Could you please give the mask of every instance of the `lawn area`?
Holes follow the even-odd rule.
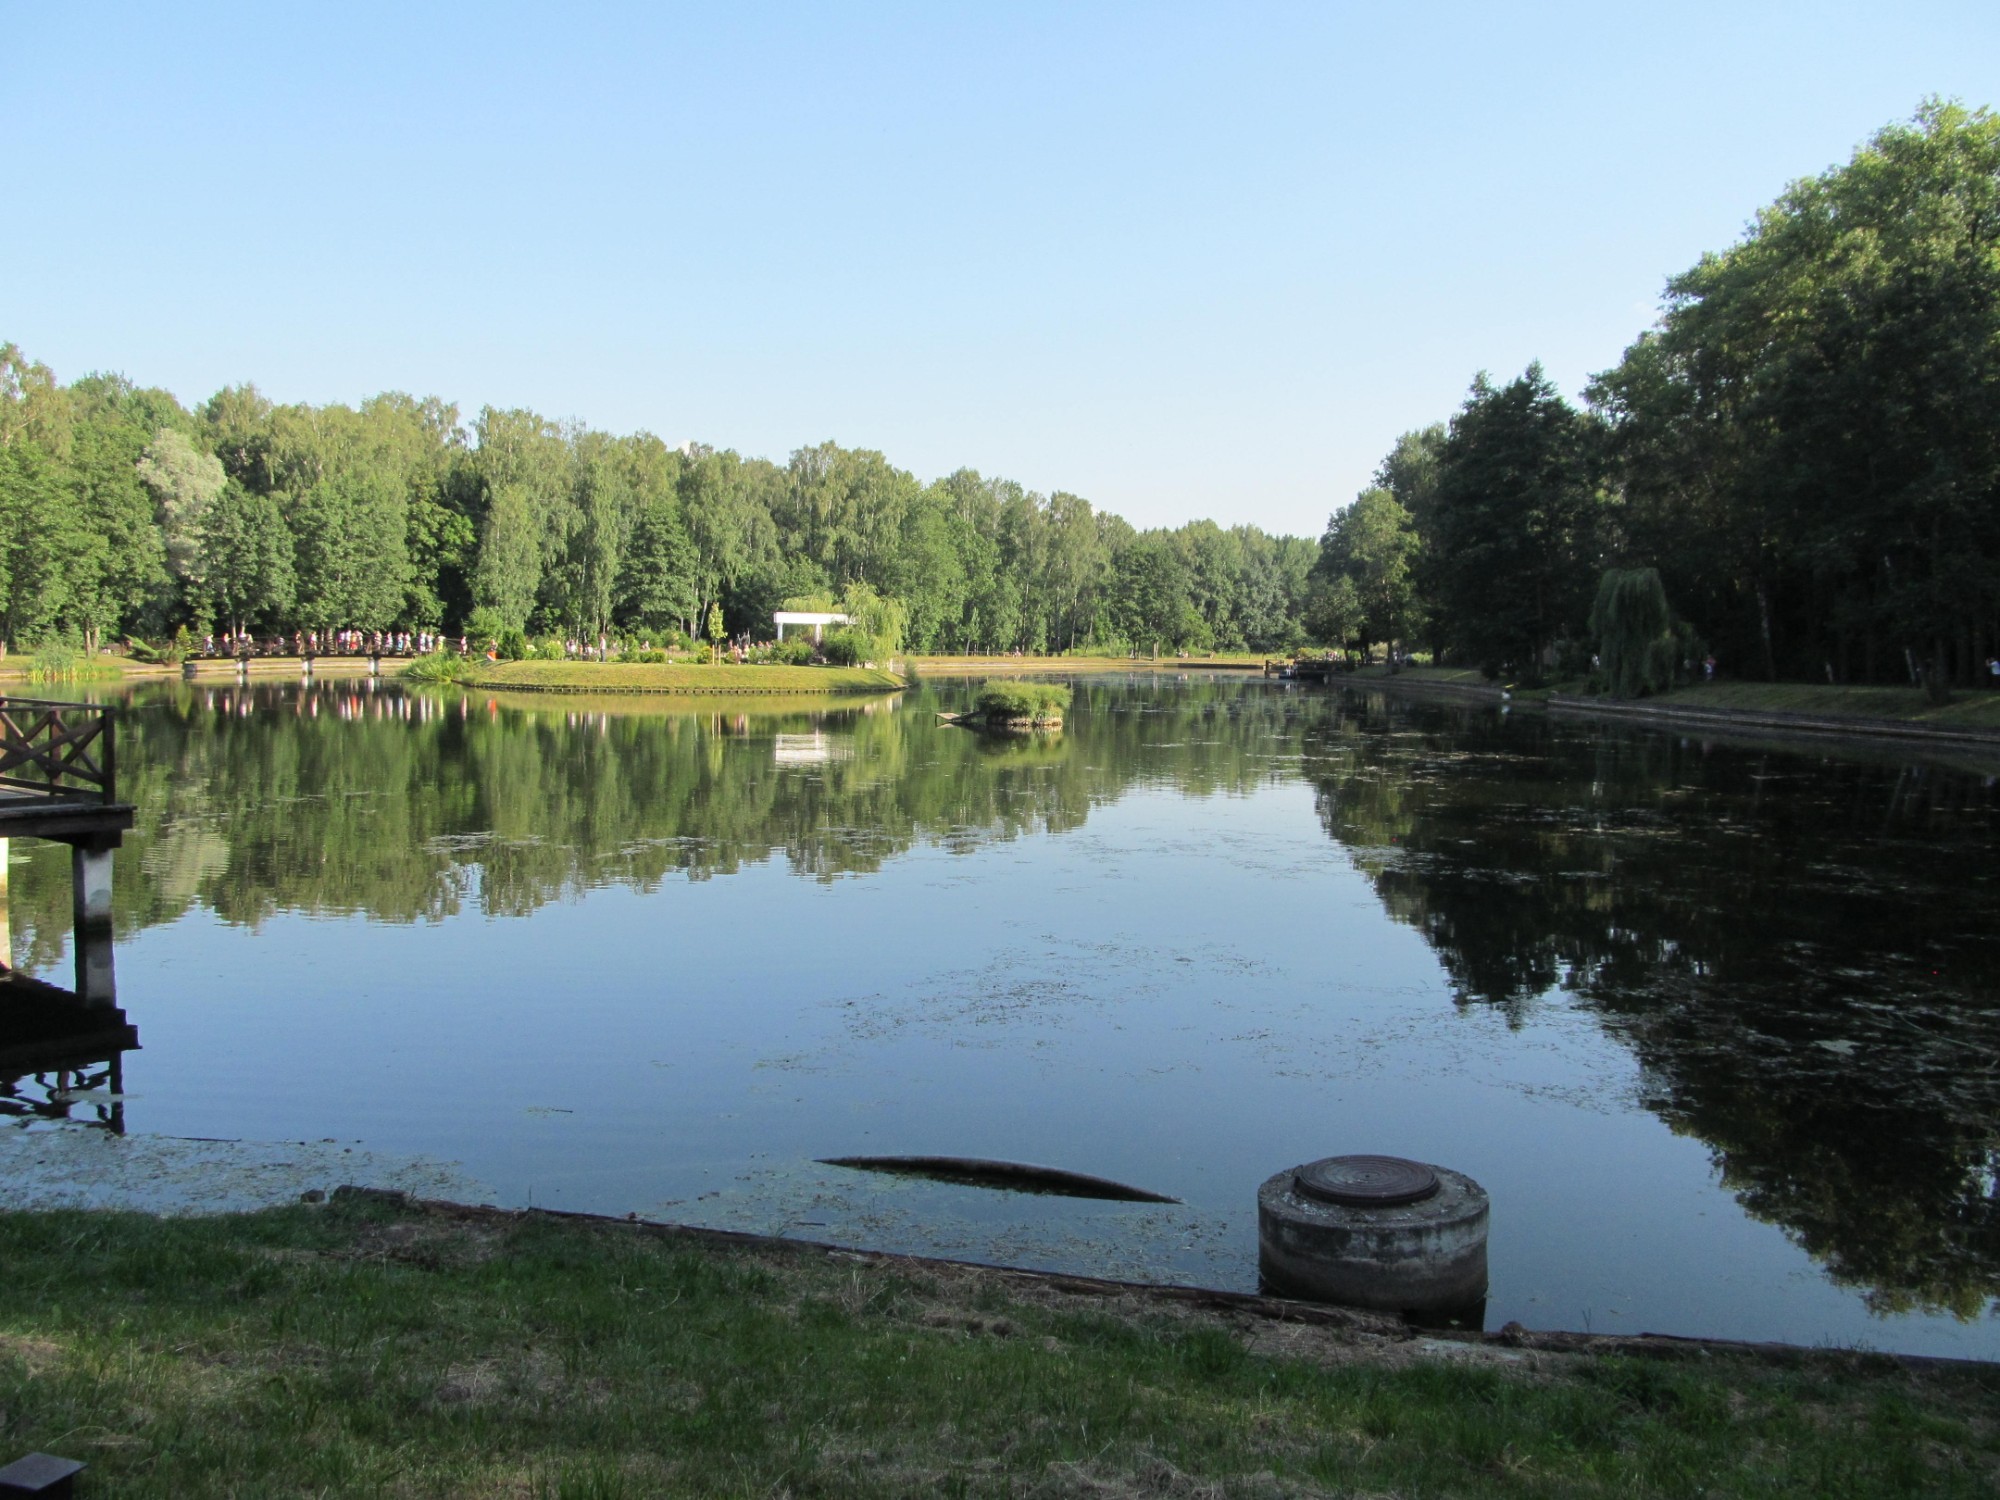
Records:
[[[1830,1352],[1781,1360],[1727,1353],[1603,1356],[1418,1339],[1380,1320],[1328,1327],[978,1270],[755,1243],[719,1244],[647,1232],[645,1228],[337,1199],[333,1204],[206,1220],[73,1212],[0,1214],[0,1429],[8,1458],[36,1448],[89,1461],[82,1495],[701,1496],[1574,1495],[1991,1495],[2000,1479],[2000,1376],[1992,1367],[1922,1368]]]
[[[1955,690],[1950,703],[1936,706],[1920,688],[1905,686],[1842,687],[1824,684],[1774,684],[1728,681],[1690,686],[1646,701],[1664,706],[1831,717],[1856,717],[1966,728],[2000,730],[2000,691]]]
[[[1386,666],[1368,666],[1357,669],[1354,676],[1362,680],[1395,678],[1418,684],[1434,684],[1456,686],[1471,686],[1499,690],[1503,684],[1489,680],[1475,667],[1438,667],[1421,665],[1403,667],[1400,672],[1392,674]]]
[[[1946,705],[1933,704],[1921,689],[1907,686],[1840,686],[1806,683],[1757,683],[1731,680],[1698,684],[1635,702],[1648,707],[1742,714],[1887,721],[1944,728],[2000,731],[2000,691],[1958,689]],[[1406,667],[1396,680],[1406,684],[1500,689],[1474,668]],[[1550,689],[1514,690],[1514,698],[1528,702],[1548,697],[1551,692],[1586,697],[1582,683],[1571,682]],[[1387,669],[1370,667],[1357,672],[1349,681],[1389,680]]]
[[[866,668],[760,665],[641,664],[578,662],[525,661],[477,664],[470,685],[478,688],[552,692],[631,693],[845,693],[890,691],[906,686],[902,678],[892,673]]]
[[[1085,674],[1105,672],[1215,670],[1261,671],[1265,656],[1243,653],[1181,658],[1170,655],[1158,657],[1075,655],[1071,656],[953,655],[911,657],[911,662],[924,676],[981,675],[1025,676],[1044,673]]]

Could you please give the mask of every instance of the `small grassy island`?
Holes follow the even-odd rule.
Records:
[[[637,663],[574,661],[487,661],[440,655],[417,660],[402,675],[414,681],[450,682],[481,689],[527,692],[617,694],[826,694],[877,693],[902,690],[908,683],[895,673],[868,667],[708,664],[697,662]]]
[[[1065,685],[1057,683],[1014,681],[989,681],[982,686],[973,710],[964,714],[943,716],[952,724],[995,729],[1059,729],[1071,700],[1071,690]]]

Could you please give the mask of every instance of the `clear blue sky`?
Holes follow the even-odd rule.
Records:
[[[821,439],[876,448],[926,479],[962,466],[1083,495],[1143,526],[1205,516],[1315,536],[1402,430],[1450,415],[1477,369],[1510,376],[1537,357],[1572,395],[1652,320],[1665,277],[1729,242],[1790,180],[1823,170],[1931,93],[2000,106],[2000,3],[1354,4],[764,4],[658,5],[68,4],[0,0],[7,222],[0,240],[0,333],[67,377],[110,368],[193,401],[246,379],[277,400],[355,401],[384,388],[503,406],[775,457]]]

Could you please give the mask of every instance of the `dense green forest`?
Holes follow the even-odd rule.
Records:
[[[764,633],[785,600],[893,599],[903,647],[921,652],[1399,645],[1523,679],[1587,673],[1618,692],[1652,691],[1711,651],[1737,676],[1972,683],[2000,644],[2000,118],[1935,101],[1762,211],[1741,241],[1669,281],[1663,316],[1572,406],[1535,364],[1505,384],[1480,376],[1451,420],[1403,434],[1359,498],[1334,514],[1320,543],[1204,521],[1144,532],[1074,496],[960,471],[926,486],[877,452],[820,444],[772,461],[486,408],[467,426],[448,402],[387,393],[351,407],[272,404],[250,386],[227,388],[191,411],[166,392],[100,373],[65,384],[10,344],[0,348],[0,634],[13,645],[211,631],[507,629],[568,636]]]
[[[1210,522],[1142,532],[1070,493],[1039,494],[965,469],[926,486],[879,454],[824,444],[798,450],[784,463],[552,422],[530,411],[483,409],[468,428],[447,402],[386,393],[351,407],[272,404],[249,385],[222,390],[196,409],[118,376],[91,375],[65,385],[10,344],[0,350],[0,571],[6,639],[18,646],[60,636],[86,643],[206,631],[463,630],[476,609],[504,629],[568,636],[702,634],[716,607],[728,632],[769,636],[771,611],[788,599],[852,597],[859,587],[901,604],[903,645],[917,651],[1065,650],[1080,647],[1275,647],[1297,643],[1314,543]]]
[[[1404,639],[1516,677],[1582,673],[1607,640],[1606,579],[1655,574],[1666,598],[1654,621],[1659,669],[1715,652],[1727,672],[1808,680],[1972,682],[2000,643],[2000,117],[1932,102],[1909,123],[1885,128],[1842,166],[1795,184],[1757,217],[1742,241],[1670,280],[1662,318],[1592,383],[1582,410],[1566,402],[1536,365],[1505,384],[1480,377],[1451,421],[1405,434],[1381,464],[1373,486],[1331,521],[1317,566],[1308,628],[1323,638]],[[1660,687],[1657,668],[1633,685]]]

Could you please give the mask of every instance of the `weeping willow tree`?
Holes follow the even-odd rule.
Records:
[[[851,622],[845,630],[828,633],[827,644],[832,644],[836,635],[840,637],[840,655],[853,658],[847,665],[862,660],[888,660],[902,650],[910,611],[902,600],[879,594],[865,582],[851,582],[840,595],[824,592],[788,597],[781,604],[787,610],[845,613]],[[831,651],[828,659],[838,659]]]
[[[1596,644],[1599,672],[1611,695],[1622,698],[1636,698],[1659,692],[1672,685],[1676,663],[1688,646],[1685,627],[1675,618],[1656,568],[1607,570],[1602,576],[1588,625]]]

